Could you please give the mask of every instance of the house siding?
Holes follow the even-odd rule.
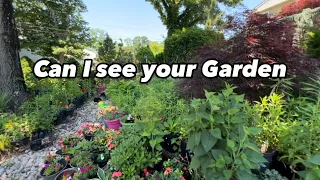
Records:
[[[296,1],[297,0],[267,0],[258,6],[255,10],[255,12],[263,14],[276,14],[280,13],[283,7]]]

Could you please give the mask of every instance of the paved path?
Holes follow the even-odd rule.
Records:
[[[87,103],[80,108],[76,110],[73,116],[68,118],[65,124],[60,125],[55,127],[53,133],[54,140],[53,145],[41,150],[37,151],[26,150],[18,155],[15,155],[9,159],[4,162],[0,164],[0,180],[34,180],[39,179],[38,175],[43,165],[45,157],[49,152],[56,152],[59,148],[57,144],[60,138],[76,132],[80,127],[83,122],[92,122],[96,121],[97,117],[97,103],[94,103],[91,99]]]

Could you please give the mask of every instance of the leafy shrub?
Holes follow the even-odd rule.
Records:
[[[196,49],[197,49],[205,45],[209,45],[213,44],[217,41],[223,39],[223,35],[212,31],[208,31],[197,28],[191,28],[189,29],[179,30],[171,36],[166,39],[165,41],[164,58],[165,62],[170,63],[176,63],[187,62],[194,54]]]
[[[287,78],[291,77],[296,84],[302,80],[298,78],[304,78],[316,71],[316,62],[305,56],[297,46],[294,46],[294,40],[295,26],[291,20],[287,20],[277,21],[276,18],[258,14],[248,14],[248,22],[238,25],[237,19],[232,20],[230,27],[230,29],[240,29],[238,34],[232,38],[221,43],[214,47],[207,46],[202,48],[197,51],[197,55],[189,62],[196,63],[201,67],[207,59],[216,59],[222,64],[226,63],[231,64],[239,63],[244,64],[251,62],[253,58],[260,58],[260,63],[266,63],[270,64],[279,63],[287,64]],[[224,81],[237,86],[236,92],[240,94],[246,94],[246,98],[253,101],[270,94],[269,87],[275,83],[271,80],[266,78],[246,78],[242,77],[234,78],[207,78],[202,75],[201,68],[197,70],[193,72],[193,78],[183,79],[178,84],[179,91],[185,96],[190,97],[204,97],[204,93],[203,89],[210,91],[220,91],[224,85]]]
[[[307,51],[310,56],[311,57],[316,58],[320,58],[320,30],[314,30],[316,31],[309,32],[308,35],[308,41],[306,42],[307,50]]]
[[[289,180],[285,177],[281,176],[278,171],[272,169],[272,170],[267,169],[265,172],[264,172],[259,176],[254,179],[257,180]]]
[[[238,179],[252,179],[253,175],[250,169],[256,169],[259,163],[267,162],[266,161],[259,152],[258,148],[253,142],[253,137],[259,134],[260,130],[259,128],[252,127],[255,117],[250,111],[251,107],[244,99],[244,95],[238,95],[233,92],[233,87],[228,86],[220,93],[206,92],[206,99],[196,99],[191,102],[192,109],[186,119],[186,121],[190,121],[187,131],[189,132],[188,142],[188,146],[194,154],[191,163],[191,168],[196,170],[199,169],[205,176],[205,178],[220,179],[231,179],[235,177]]]
[[[146,139],[138,135],[138,131],[131,127],[126,127],[128,128],[123,129],[121,134],[118,135],[118,142],[120,143],[111,153],[110,165],[115,168],[116,171],[120,170],[125,178],[128,179],[135,176],[141,172],[145,168],[149,167],[153,167],[154,164],[158,163],[161,159],[159,153],[148,152],[146,148]]]
[[[11,147],[11,145],[9,137],[5,135],[1,134],[0,135],[0,152],[9,152]]]
[[[6,112],[6,111],[8,107],[9,98],[7,94],[5,93],[0,93],[0,113]]]
[[[300,0],[296,1],[283,7],[279,15],[282,16],[288,16],[302,12],[304,9],[309,8],[315,8],[320,7],[320,0]]]
[[[151,50],[149,46],[143,46],[139,48],[136,55],[136,59],[140,62],[138,63],[147,63],[154,62],[154,55]]]

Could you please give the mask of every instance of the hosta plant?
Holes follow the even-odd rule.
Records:
[[[238,95],[233,92],[234,88],[228,85],[221,93],[205,92],[206,99],[196,99],[192,101],[190,113],[186,116],[185,120],[190,122],[188,129],[189,136],[187,146],[194,154],[190,166],[193,170],[201,170],[206,179],[228,180],[235,177],[239,180],[248,180],[253,179],[252,169],[256,169],[260,163],[267,162],[259,151],[257,145],[253,143],[252,136],[257,136],[261,132],[259,128],[252,127],[255,118],[252,114],[248,112],[251,107],[244,99],[244,95]]]

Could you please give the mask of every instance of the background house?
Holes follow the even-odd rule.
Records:
[[[283,7],[296,1],[297,0],[265,0],[255,8],[254,11],[258,13],[265,14],[278,14],[281,10]]]
[[[27,49],[21,49],[20,53],[19,53],[21,58],[22,57],[26,56],[32,60],[35,61],[45,57],[38,55],[36,51],[32,51]],[[97,51],[96,53],[94,50],[89,49],[85,49],[83,50],[86,55],[81,59],[76,60],[81,64],[83,64],[83,60],[86,59],[92,59],[95,65],[98,57]],[[49,57],[47,58],[51,58],[53,57]]]

